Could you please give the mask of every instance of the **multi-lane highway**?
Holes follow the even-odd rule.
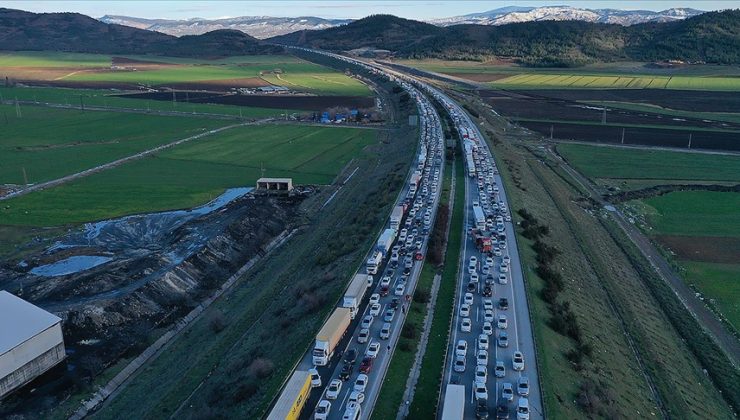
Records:
[[[463,386],[467,398],[459,403],[461,414],[450,418],[484,418],[507,415],[517,419],[543,418],[533,338],[523,277],[506,195],[491,152],[477,128],[459,105],[446,95],[426,84],[387,68],[319,51],[312,51],[352,63],[393,78],[415,99],[420,113],[420,151],[396,203],[404,208],[403,217],[396,228],[390,220],[385,229],[393,228],[391,246],[382,246],[382,237],[368,254],[369,258],[381,250],[382,257],[373,281],[357,309],[357,314],[348,327],[339,327],[343,334],[327,364],[316,368],[312,345],[296,367],[296,372],[316,369],[321,379],[320,386],[313,380],[313,389],[306,394],[296,395],[293,403],[302,418],[333,419],[366,419],[370,417],[395,348],[422,266],[430,231],[435,218],[441,187],[444,141],[439,116],[432,105],[433,98],[448,110],[464,144],[466,162],[464,243],[461,255],[455,313],[443,379],[442,395],[449,384]],[[446,401],[441,400],[438,413],[442,415]],[[373,272],[369,266],[357,273]]]
[[[453,324],[445,370],[443,389],[450,383],[465,386],[466,393],[465,418],[475,418],[478,401],[482,400],[491,416],[508,414],[514,418],[543,418],[542,405],[531,325],[524,283],[508,201],[492,155],[480,132],[463,110],[447,96],[437,92],[437,96],[449,108],[464,144],[466,164],[465,237],[461,254]],[[515,371],[514,354],[522,355],[523,367],[518,362]],[[485,218],[482,225],[478,219],[482,213]],[[520,404],[528,406],[528,410],[518,408]],[[486,237],[490,237],[490,252],[488,246]]]

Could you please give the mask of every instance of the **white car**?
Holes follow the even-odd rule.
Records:
[[[494,308],[494,304],[492,299],[483,299],[483,302],[484,310],[493,310]]]
[[[478,283],[479,281],[479,277],[478,273],[474,271],[470,275],[470,281],[474,283]]]
[[[375,293],[370,296],[370,301],[369,299],[370,304],[377,303],[379,303],[380,299],[380,295],[377,293]]]
[[[476,357],[476,364],[479,366],[487,366],[488,360],[488,352],[485,350],[478,350]]]
[[[477,367],[476,365],[475,376],[475,382],[477,383],[481,383],[485,384],[487,381],[487,367],[482,365],[478,365]]]
[[[509,255],[505,255],[503,258],[503,262],[507,264],[510,264],[510,257]]]
[[[529,392],[529,382],[528,377],[524,376],[521,376],[518,381],[517,389],[517,393],[521,396],[528,396]]]
[[[520,420],[529,420],[530,417],[529,412],[529,408],[528,399],[524,397],[520,397],[518,402],[517,409],[517,419]]]
[[[314,420],[325,420],[327,419],[331,409],[331,402],[327,400],[322,399],[317,406],[315,411]]]
[[[388,339],[390,336],[391,329],[391,325],[388,321],[382,325],[381,330],[378,336],[382,339]]]
[[[360,405],[355,402],[349,402],[342,417],[342,420],[355,420],[359,418],[360,414],[359,409],[360,411]]]
[[[526,368],[525,367],[524,357],[521,351],[516,351],[513,356],[512,362],[514,371],[522,371]]]
[[[469,261],[468,268],[468,272],[471,273],[477,270],[477,257],[473,256],[471,256]]]
[[[461,323],[461,331],[464,332],[470,332],[472,327],[472,323],[470,318],[463,318],[462,322]]]
[[[361,329],[358,335],[357,340],[358,343],[363,344],[367,342],[369,338],[370,333],[368,328],[365,328]]]
[[[483,333],[487,335],[492,335],[493,333],[493,328],[491,323],[489,322],[484,322],[482,329]]]
[[[508,278],[505,274],[501,273],[503,274],[499,274],[498,279],[499,283],[503,285],[508,284]]]
[[[454,364],[454,371],[460,373],[465,371],[466,365],[466,360],[465,356],[456,356],[456,358]]]
[[[502,378],[506,376],[505,366],[503,361],[496,361],[495,367],[494,370],[495,376],[498,378]]]
[[[500,248],[498,247],[494,247],[493,252],[494,255],[497,256],[501,256],[502,254],[502,252]]]
[[[497,321],[497,327],[500,329],[507,329],[508,327],[508,323],[506,315],[500,314]]]
[[[331,400],[336,399],[341,391],[342,385],[342,381],[338,379],[333,379],[330,383],[327,389],[326,394],[326,398]]]
[[[370,343],[365,353],[366,357],[376,358],[380,349],[380,343],[376,342],[371,342],[373,343]]]
[[[500,271],[503,273],[507,273],[509,270],[508,264],[504,262],[502,262],[500,266]]]
[[[475,396],[476,400],[484,399],[488,399],[488,394],[487,389],[484,383],[474,383]]]
[[[501,398],[505,399],[507,401],[513,401],[514,397],[514,393],[512,384],[507,382],[502,384]]]
[[[360,374],[356,380],[353,389],[358,392],[363,393],[364,393],[365,390],[368,383],[368,376],[365,374]]]
[[[468,345],[467,341],[463,340],[458,340],[457,344],[455,348],[455,354],[457,355],[466,356],[467,352]]]
[[[372,303],[370,307],[370,312],[369,310],[370,315],[374,317],[380,315],[381,307],[382,306],[378,303]]]
[[[494,264],[494,259],[491,257],[487,257],[485,261],[485,264],[488,266],[493,266]]]
[[[405,283],[401,283],[397,284],[394,291],[394,295],[397,296],[403,296],[405,292]]]
[[[314,388],[319,387],[322,385],[322,381],[321,377],[316,368],[310,368],[309,371],[311,378],[311,387]]]
[[[469,305],[473,305],[474,301],[474,295],[471,293],[465,293],[464,298],[464,303],[465,303]]]
[[[352,391],[349,396],[349,401],[351,402],[355,402],[359,404],[363,404],[365,396],[364,393],[356,391]]]
[[[489,346],[489,339],[488,335],[484,334],[480,334],[478,337],[478,349],[487,350],[488,350]]]
[[[468,304],[462,304],[460,310],[460,316],[463,317],[469,317],[470,315],[470,305]]]
[[[389,276],[386,276],[382,277],[380,284],[381,287],[389,287],[392,280],[393,279]]]
[[[361,323],[361,328],[370,328],[371,324],[372,325],[374,318],[372,315],[366,315],[363,319]]]
[[[487,322],[491,322],[491,324],[494,320],[494,312],[491,310],[486,310],[484,313],[484,321]]]

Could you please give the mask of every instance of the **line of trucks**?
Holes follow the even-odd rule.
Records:
[[[328,365],[353,320],[357,316],[362,301],[367,291],[374,283],[374,275],[377,274],[385,259],[389,257],[391,248],[403,229],[401,224],[405,216],[410,215],[410,205],[417,191],[423,188],[426,195],[426,186],[422,186],[422,182],[429,176],[429,169],[433,162],[434,154],[428,155],[426,143],[430,143],[431,139],[428,134],[420,139],[420,151],[415,162],[416,168],[410,176],[407,196],[403,203],[394,207],[390,216],[389,225],[381,234],[365,264],[365,273],[356,273],[341,300],[341,304],[333,311],[316,336],[311,355],[312,363],[316,366],[324,366]],[[315,369],[309,370],[296,370],[289,379],[269,415],[267,420],[288,419],[297,419],[309,397],[311,388],[322,383]],[[354,403],[351,408],[349,403],[343,419],[357,420],[360,416],[360,406]],[[327,54],[366,68],[376,73],[381,71],[363,63],[333,55]],[[436,163],[441,164],[441,151],[436,158]],[[414,89],[409,86],[403,86],[412,94]],[[311,52],[325,54],[325,53],[311,50]],[[436,183],[432,189],[436,193]],[[424,229],[429,229],[428,222]]]

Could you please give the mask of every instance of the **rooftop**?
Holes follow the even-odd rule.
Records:
[[[61,321],[60,318],[6,291],[0,291],[0,354],[3,354],[52,326]]]

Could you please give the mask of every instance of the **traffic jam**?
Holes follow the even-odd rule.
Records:
[[[368,255],[363,268],[352,279],[338,307],[333,311],[316,336],[314,343],[287,382],[267,419],[303,418],[324,419],[361,419],[369,418],[398,339],[420,274],[435,217],[442,184],[444,141],[439,117],[428,99],[408,82],[396,80],[416,102],[419,111],[420,141],[410,173],[387,223]]]

